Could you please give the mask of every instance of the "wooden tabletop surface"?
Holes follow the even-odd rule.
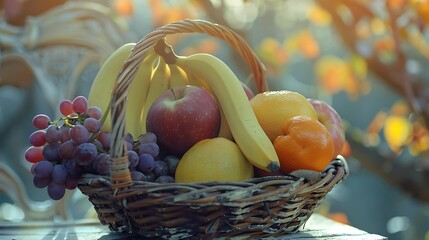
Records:
[[[10,223],[0,223],[0,240],[7,240],[71,240],[133,240],[142,239],[137,235],[132,235],[121,233],[111,232],[106,226],[102,226],[98,221],[92,220],[81,220],[83,221],[67,222],[62,223],[40,222]],[[349,240],[384,240],[388,238],[375,234],[371,234],[351,226],[342,224],[326,218],[317,214],[313,214],[300,232],[285,235],[277,239],[292,240],[290,239],[308,240],[313,239],[336,240],[342,239]]]

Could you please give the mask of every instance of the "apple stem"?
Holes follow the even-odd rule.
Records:
[[[178,57],[175,53],[171,45],[167,44],[165,40],[167,39],[164,37],[157,42],[154,47],[155,52],[162,57],[167,64],[175,64]]]

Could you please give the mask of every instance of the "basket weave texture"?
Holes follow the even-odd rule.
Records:
[[[272,176],[256,178],[241,182],[166,183],[160,183],[133,181],[130,176],[126,149],[124,148],[125,124],[124,114],[127,90],[146,53],[169,34],[184,33],[202,33],[223,40],[239,53],[250,69],[259,92],[267,90],[266,82],[264,78],[264,67],[246,42],[238,35],[224,26],[200,20],[183,20],[162,26],[148,34],[137,43],[132,52],[121,68],[112,96],[112,134],[110,168],[110,176],[103,176],[86,174],[80,180],[78,187],[82,193],[88,196],[95,209],[102,224],[109,226],[111,230],[138,234],[152,238],[229,238],[235,236],[272,237],[297,231],[304,224],[331,189],[348,175],[348,168],[345,159],[339,155],[323,172],[300,170],[285,176]]]

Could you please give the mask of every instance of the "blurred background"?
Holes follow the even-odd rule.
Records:
[[[117,48],[127,42],[136,42],[157,27],[185,18],[202,19],[228,26],[245,38],[267,68],[266,79],[271,90],[287,89],[299,92],[307,97],[321,99],[332,105],[342,117],[345,125],[347,144],[343,152],[350,166],[351,175],[330,193],[316,212],[369,232],[400,240],[417,239],[429,239],[429,134],[427,128],[429,121],[429,64],[429,0],[175,0],[68,0],[0,0],[0,221],[15,222],[30,220],[50,220],[55,221],[97,218],[89,202],[79,191],[68,191],[65,199],[56,202],[49,200],[46,190],[34,188],[30,171],[31,164],[25,161],[24,153],[28,145],[28,136],[35,130],[31,123],[33,116],[39,113],[57,117],[59,101],[79,95],[87,95],[90,86],[102,62]],[[189,34],[168,36],[167,40],[178,54],[188,55],[197,52],[212,53],[227,62],[238,76],[255,91],[249,70],[234,50],[223,42],[206,36]]]

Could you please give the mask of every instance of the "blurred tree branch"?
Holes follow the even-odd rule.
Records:
[[[405,67],[407,59],[400,46],[401,45],[398,38],[398,30],[396,26],[397,16],[393,14],[391,8],[387,7],[391,17],[389,23],[395,41],[396,61],[389,65],[382,62],[376,55],[372,54],[368,56],[363,56],[370,71],[377,75],[380,80],[406,98],[408,103],[415,114],[422,117],[426,127],[429,126],[429,107],[425,103],[429,102],[429,99],[422,84],[423,80],[418,76],[409,74]],[[357,54],[362,55],[359,51],[358,46],[358,42],[359,37],[356,32],[351,30],[355,29],[357,23],[362,16],[371,16],[363,5],[357,5],[356,1],[348,0],[316,0],[317,3],[331,14],[333,21],[333,25],[344,44],[348,49]],[[354,21],[349,25],[342,19],[338,12],[339,5],[347,6],[352,12],[356,11]],[[359,13],[364,12],[365,14]]]
[[[419,161],[396,161],[396,156],[392,154],[383,154],[377,147],[369,147],[363,144],[363,140],[349,134],[345,135],[353,151],[353,157],[359,161],[363,169],[365,169],[373,173],[391,185],[396,186],[402,191],[413,197],[413,198],[423,202],[429,202],[429,189],[426,187],[429,180],[429,172],[422,170]]]
[[[396,91],[405,98],[413,113],[423,121],[426,127],[429,126],[429,99],[424,87],[423,80],[420,76],[412,75],[407,71],[406,66],[408,59],[401,46],[397,21],[399,16],[386,1],[386,8],[389,19],[388,23],[395,46],[394,50],[395,56],[395,61],[390,64],[384,64],[374,53],[364,57],[369,70],[377,76],[379,80]],[[421,168],[421,161],[414,160],[405,162],[400,161],[396,155],[384,155],[379,152],[377,148],[372,148],[365,146],[362,140],[357,140],[348,134],[348,140],[353,150],[353,156],[360,161],[363,167],[374,173],[392,185],[396,186],[416,199],[425,202],[429,202],[429,190],[426,185],[429,179],[429,172]],[[362,56],[358,48],[359,37],[354,30],[361,17],[374,17],[369,9],[355,1],[351,0],[315,0],[319,5],[331,14],[333,26],[346,47],[351,51]],[[338,6],[345,6],[351,11],[354,18],[350,24],[346,23],[341,17],[338,11]],[[418,157],[423,158],[424,154]]]

